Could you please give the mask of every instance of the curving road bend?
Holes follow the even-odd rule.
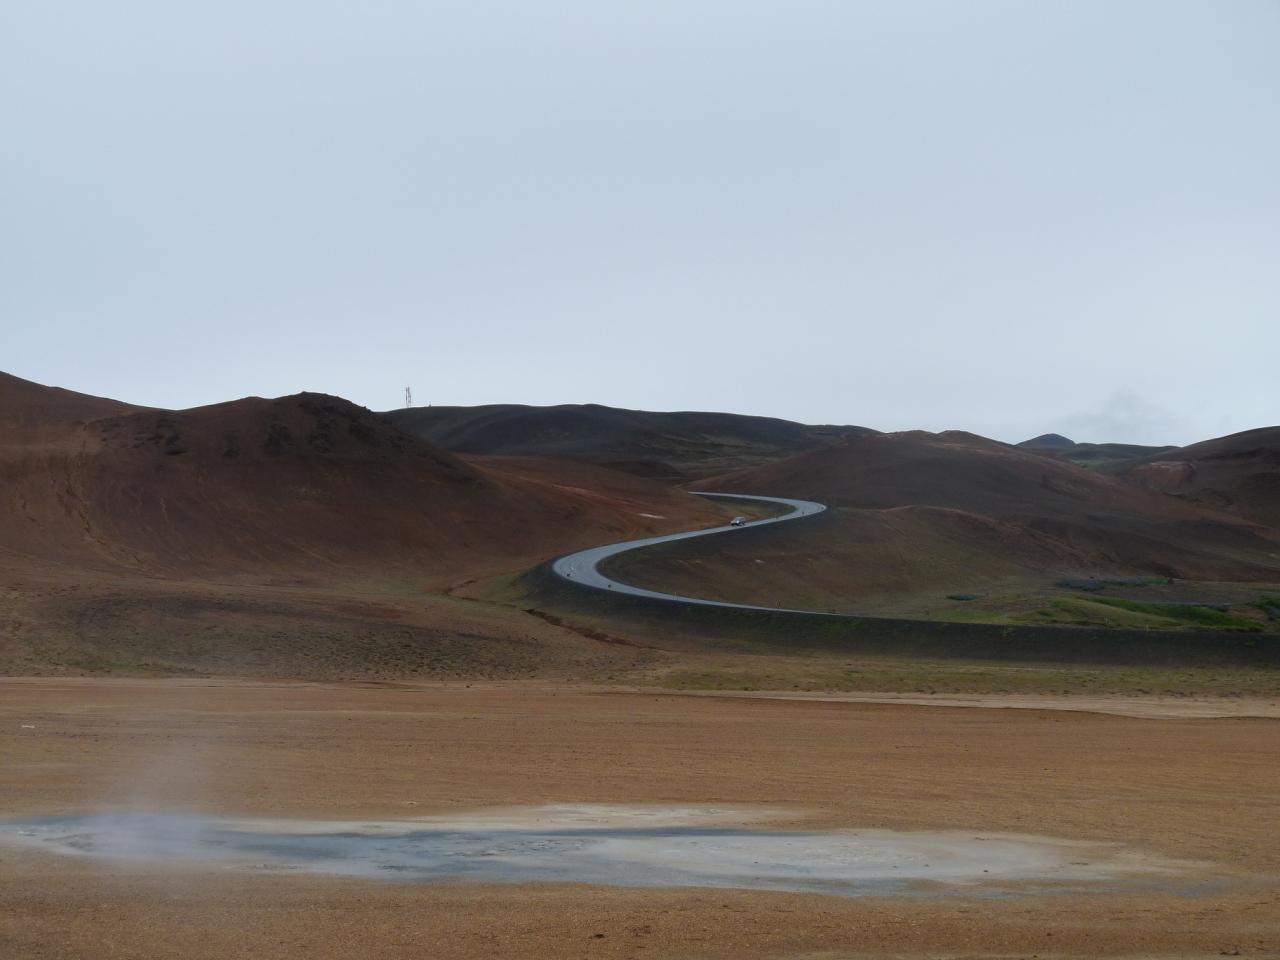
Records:
[[[615,594],[715,607],[768,612],[813,613],[809,611],[717,601],[649,590],[610,579],[599,571],[598,566],[605,559],[624,552],[656,544],[713,535],[734,533],[751,528],[793,520],[823,512],[827,509],[824,504],[809,501],[754,495],[695,492],[700,496],[771,503],[791,507],[790,512],[773,517],[752,521],[740,526],[727,525],[598,546],[561,557],[552,563],[552,572],[561,578],[585,587],[609,591]]]

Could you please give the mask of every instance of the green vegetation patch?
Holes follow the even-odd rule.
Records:
[[[1205,628],[1252,632],[1262,631],[1265,627],[1257,620],[1235,615],[1222,608],[1201,604],[1148,602],[1100,596],[1054,599],[1049,606],[1016,617],[1017,622],[1143,629]]]
[[[1226,610],[1213,606],[1189,603],[1165,603],[1138,601],[1109,597],[1093,597],[1090,602],[1176,622],[1211,627],[1257,631],[1262,628],[1256,621],[1233,615]]]
[[[1096,602],[1094,598],[1067,598],[1053,600],[1049,607],[1035,610],[1016,618],[1019,622],[1034,624],[1050,624],[1080,626],[1119,627],[1146,629],[1177,626],[1176,622],[1168,618]]]

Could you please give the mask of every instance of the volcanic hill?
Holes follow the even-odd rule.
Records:
[[[359,664],[361,644],[409,643],[403,654],[421,666],[460,637],[527,638],[527,647],[484,655],[493,670],[555,660],[535,637],[549,631],[509,614],[429,597],[464,580],[519,571],[560,552],[598,543],[720,522],[725,510],[676,488],[586,464],[458,457],[403,431],[382,417],[339,398],[309,393],[274,399],[251,398],[183,411],[144,409],[3,376],[0,380],[0,570],[7,593],[0,597],[0,662],[28,659],[27,669],[52,669],[51,664],[114,664],[133,669],[181,663],[298,674],[302,638],[328,634],[347,667],[367,674],[370,664]],[[212,638],[193,656],[175,653],[194,633]],[[453,651],[463,673],[475,666],[469,653]],[[431,643],[404,640],[428,632]],[[284,649],[289,667],[274,659]]]
[[[39,556],[76,557],[163,572],[306,568],[358,565],[363,568],[411,567],[421,576],[475,565],[482,558],[509,563],[554,553],[568,546],[660,527],[642,514],[694,524],[717,516],[704,504],[671,489],[584,467],[575,478],[562,466],[553,480],[537,462],[501,463],[495,470],[443,451],[341,398],[309,393],[275,399],[251,398],[183,411],[139,409],[6,378],[0,415],[0,466],[5,472],[7,494],[0,520],[5,547]]]
[[[1120,474],[1125,479],[1197,504],[1229,512],[1272,527],[1280,527],[1280,425],[1246,431],[1151,455],[1127,466]]]
[[[1176,449],[1172,446],[1151,446],[1117,443],[1079,443],[1059,434],[1049,433],[1016,444],[1020,448],[1048,455],[1056,456],[1081,466],[1102,467],[1116,467],[1136,460]]]
[[[845,436],[872,434],[872,429],[854,426],[811,426],[774,418],[717,413],[691,412],[656,413],[589,404],[545,407],[498,405],[471,407],[430,407],[388,411],[384,416],[402,428],[454,453],[571,458],[592,462],[643,476],[669,480],[685,480],[763,464],[827,445]]]
[[[821,501],[834,508],[825,517],[732,537],[695,540],[676,549],[655,548],[615,559],[611,571],[645,586],[743,602],[865,612],[917,614],[921,603],[934,614],[947,593],[1006,591],[1074,577],[1170,578],[1200,581],[1275,582],[1280,578],[1280,530],[1200,507],[1073,464],[964,432],[913,432],[857,437],[776,463],[700,481],[693,486],[707,490],[757,492]]]

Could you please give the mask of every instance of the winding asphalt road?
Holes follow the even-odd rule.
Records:
[[[821,503],[777,497],[716,493],[696,493],[701,496],[769,503],[790,507],[790,512],[737,526],[727,525],[598,546],[561,557],[552,563],[552,573],[572,583],[617,594],[706,606],[769,612],[808,613],[813,612],[725,602],[648,590],[610,579],[599,571],[598,566],[605,559],[630,550],[657,544],[713,535],[734,533],[756,527],[784,522],[823,512],[828,508]]]

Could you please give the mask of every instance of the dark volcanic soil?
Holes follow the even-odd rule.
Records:
[[[1119,475],[1133,482],[1206,507],[1227,511],[1274,528],[1280,527],[1280,427],[1269,427],[1244,432],[1160,453],[1127,466]]]
[[[383,415],[401,427],[448,450],[464,453],[571,458],[599,463],[642,476],[671,480],[683,480],[766,463],[834,442],[843,436],[875,433],[867,428],[852,426],[811,426],[773,418],[702,412],[656,413],[589,404],[546,407],[499,405],[472,407],[433,407],[391,411]]]

